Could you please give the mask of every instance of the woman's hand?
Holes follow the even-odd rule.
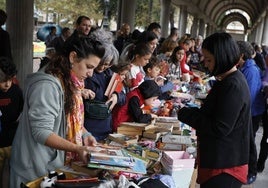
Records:
[[[118,99],[117,94],[112,94],[111,96],[106,102],[107,106],[110,102],[111,103],[109,109],[112,110],[113,108],[117,103]]]
[[[82,92],[82,97],[85,99],[94,99],[95,97],[95,92],[91,91],[93,90],[87,89],[83,89]]]
[[[83,142],[85,146],[97,146],[97,142],[94,136],[90,135],[89,136],[83,137]]]
[[[80,159],[86,164],[88,163],[89,156],[90,150],[91,149],[87,146],[76,146],[78,147],[76,152],[78,153]]]

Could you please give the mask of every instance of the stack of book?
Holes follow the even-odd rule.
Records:
[[[112,133],[114,134],[109,134],[108,139],[112,141],[116,142],[123,145],[136,144],[138,142],[138,138],[140,138],[136,135],[137,136],[130,136],[117,133]]]
[[[168,135],[164,135],[161,139],[161,142],[158,142],[157,145],[158,149],[165,150],[170,150],[185,151],[187,147],[192,145],[192,143],[191,136],[184,136],[178,135],[166,134]]]
[[[172,126],[173,128],[171,130],[172,134],[180,135],[181,134],[181,130],[180,126],[181,122],[176,118],[178,117],[161,117],[161,116],[156,119],[155,126],[161,127],[165,127]]]
[[[142,137],[150,140],[157,141],[158,141],[160,137],[167,134],[172,132],[173,128],[173,125],[168,123],[163,124],[159,124],[155,123],[155,126],[149,129],[144,131]]]
[[[153,127],[154,127],[154,123],[150,123],[148,124],[144,123],[128,122],[122,122],[117,129],[117,133],[119,133],[124,135],[137,136],[135,135],[141,136],[143,132],[144,131],[149,129]]]

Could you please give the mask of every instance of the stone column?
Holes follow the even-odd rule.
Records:
[[[206,32],[207,30],[206,35],[207,36],[208,36],[212,34],[212,25],[208,24],[207,27]],[[204,38],[206,37],[204,36],[203,36]]]
[[[254,42],[256,37],[256,28],[255,28],[252,30],[251,31],[248,37],[248,41],[250,42]]]
[[[20,84],[21,88],[24,88],[25,83],[24,82],[26,75],[33,72],[33,14],[33,0],[6,0],[8,18],[7,21],[7,30],[10,35],[13,60],[17,67],[18,72],[17,77]]]
[[[259,21],[256,25],[255,31],[256,29],[255,38],[253,42],[256,42],[258,44],[260,39],[261,29],[261,24]]]
[[[199,27],[198,29],[199,21],[199,20],[196,16],[195,14],[193,21],[193,23],[191,29],[191,35],[192,37],[196,37],[198,35],[199,31],[198,32]]]
[[[262,41],[262,39],[264,28],[264,18],[262,18],[259,26],[260,27],[258,36],[256,37],[258,37],[257,40],[257,44],[261,45]]]
[[[205,23],[203,19],[200,19],[199,24],[199,35],[204,36],[205,32]]]
[[[130,26],[132,32],[134,29],[135,16],[136,4],[136,0],[122,0],[121,15],[121,24],[126,23],[128,23]]]
[[[122,10],[121,11],[122,5],[122,0],[118,0],[117,5],[117,11],[118,9],[117,16],[117,30],[119,30],[122,24],[121,22]]]
[[[266,15],[264,19],[264,22],[263,33],[261,42],[266,45],[268,45],[268,10],[266,10]]]
[[[179,25],[179,31],[181,36],[182,36],[186,33],[187,21],[187,17],[188,15],[187,10],[187,6],[183,5],[180,6],[180,10]]]
[[[161,14],[160,18],[161,32],[161,36],[165,38],[169,35],[169,22],[170,12],[170,8],[171,0],[161,0]]]

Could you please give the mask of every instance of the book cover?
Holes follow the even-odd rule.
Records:
[[[117,166],[113,166],[101,164],[92,163],[88,163],[88,167],[93,168],[97,168],[109,170],[116,171],[121,171],[125,172],[141,174],[145,174],[147,173],[146,166],[143,160],[139,159],[134,157],[134,162],[132,166],[124,167]]]
[[[133,157],[127,153],[128,152],[123,149],[112,148],[104,147],[97,147],[96,146],[95,151],[91,152],[90,155],[89,162],[92,163],[102,164],[114,166],[119,166],[128,167],[133,165]]]
[[[185,144],[169,143],[158,142],[157,144],[157,148],[161,150],[166,150],[181,151],[186,150],[186,146],[187,147]]]
[[[145,149],[144,149],[142,153],[142,157],[148,159],[156,161],[159,161],[161,159],[162,155],[162,151],[161,151],[156,148],[154,149],[147,148]]]
[[[119,74],[115,73],[114,72],[110,81],[104,94],[106,96],[109,98],[114,92],[120,93],[122,91],[123,85],[122,80]]]

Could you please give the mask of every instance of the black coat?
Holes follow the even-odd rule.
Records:
[[[0,28],[0,57],[4,56],[5,57],[10,57],[8,58],[12,59],[11,51],[10,38],[8,32]]]
[[[250,95],[246,80],[240,71],[236,71],[221,81],[217,81],[212,88],[204,102],[203,106],[199,109],[197,108],[182,108],[178,113],[178,119],[183,122],[196,129],[199,143],[200,165],[201,168],[219,169],[225,168],[229,168],[246,164],[248,164],[249,156],[250,130],[252,127],[250,107]]]

